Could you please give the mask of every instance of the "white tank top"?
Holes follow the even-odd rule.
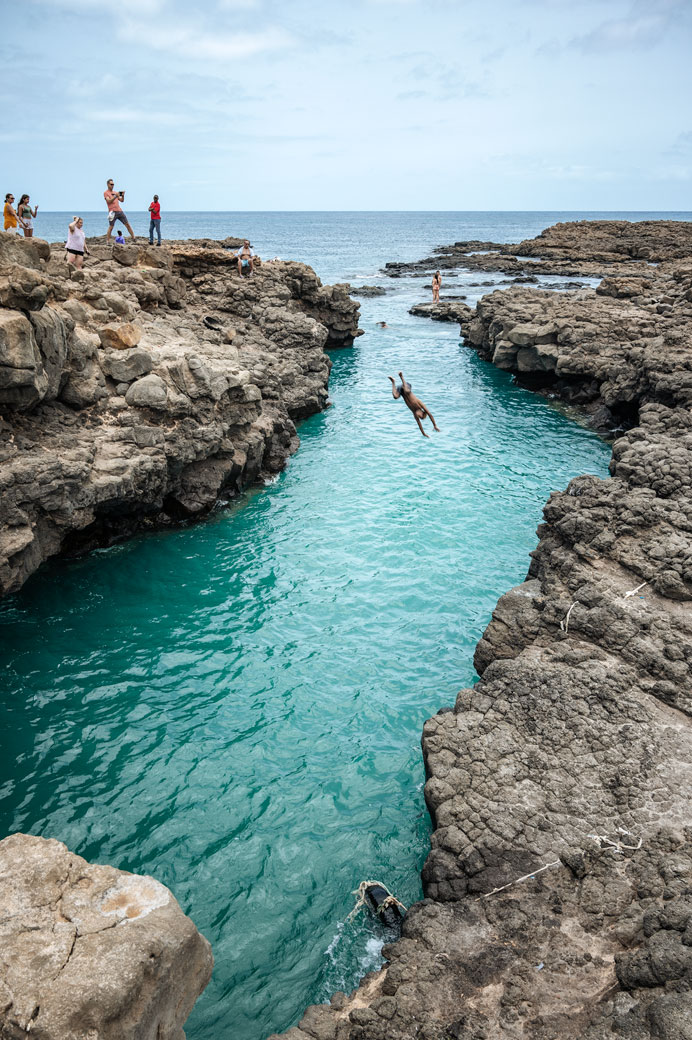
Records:
[[[85,233],[82,229],[75,227],[74,231],[68,229],[68,234],[66,246],[67,249],[73,249],[84,253],[85,245]]]

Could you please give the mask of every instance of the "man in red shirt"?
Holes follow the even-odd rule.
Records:
[[[115,222],[119,221],[124,224],[130,235],[132,240],[135,241],[135,237],[132,229],[124,213],[121,208],[121,203],[124,199],[125,191],[116,191],[114,188],[114,181],[108,178],[107,185],[107,189],[104,193],[104,198],[107,204],[108,210],[108,224],[107,241],[111,238]]]
[[[153,245],[153,239],[154,231],[156,231],[158,238],[157,246],[161,246],[161,232],[160,227],[161,223],[160,206],[158,195],[154,195],[153,200],[149,207],[150,216],[149,239],[149,244]]]

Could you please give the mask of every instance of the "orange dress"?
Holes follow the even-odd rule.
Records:
[[[12,211],[12,206],[6,202],[4,206],[4,230],[15,229],[18,227],[18,221],[16,216]]]

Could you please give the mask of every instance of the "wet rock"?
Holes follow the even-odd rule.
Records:
[[[357,287],[349,286],[349,294],[352,296],[368,298],[377,297],[387,294],[387,289],[383,287],[375,285],[365,285]]]
[[[182,1040],[184,1022],[210,978],[213,961],[210,946],[180,908],[170,891],[152,878],[90,864],[56,841],[16,833],[0,842],[0,931],[3,951],[0,966],[0,1032],[7,1037],[34,1035],[45,1040],[81,1040],[88,1036],[125,1040]]]
[[[442,300],[438,303],[424,303],[416,304],[409,309],[409,313],[416,316],[427,317],[437,321],[452,322],[458,322],[470,318],[472,312],[470,308],[462,302],[455,300]]]

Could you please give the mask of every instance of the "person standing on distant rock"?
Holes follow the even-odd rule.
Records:
[[[81,217],[75,216],[68,227],[68,235],[66,244],[67,262],[74,265],[78,269],[82,269],[84,256],[89,254],[85,239],[85,234],[83,230],[83,221]]]
[[[439,269],[433,274],[432,284],[433,304],[441,302],[439,297],[441,286],[441,277]]]
[[[24,221],[18,215],[13,206],[14,201],[14,197],[12,193],[7,193],[5,197],[4,210],[4,230],[19,233],[18,224],[24,228]]]
[[[17,210],[18,217],[23,221],[24,229],[24,237],[29,238],[33,237],[33,220],[37,217],[38,205],[32,210],[30,203],[30,196],[24,193],[20,198]]]
[[[243,246],[237,251],[236,255],[238,258],[238,271],[242,278],[243,269],[249,267],[250,276],[254,271],[252,248],[248,240],[244,240]]]
[[[149,239],[149,244],[152,245],[154,244],[153,240],[154,232],[156,232],[158,237],[157,245],[161,247],[161,220],[159,199],[158,195],[154,195],[153,200],[148,209],[150,214]]]
[[[119,221],[124,224],[130,235],[133,241],[135,241],[135,236],[125,214],[121,208],[121,203],[124,199],[124,190],[115,191],[114,186],[114,181],[108,178],[107,187],[104,196],[108,209],[108,224],[107,241],[111,238],[115,222]]]
[[[393,377],[388,377],[392,384],[392,394],[395,399],[402,397],[405,403],[412,412],[423,436],[429,438],[422,426],[421,420],[427,417],[431,420],[434,430],[440,432],[432,415],[420,399],[412,393],[412,389],[410,384],[405,379],[402,372],[398,372],[401,379],[401,385],[397,386]]]

